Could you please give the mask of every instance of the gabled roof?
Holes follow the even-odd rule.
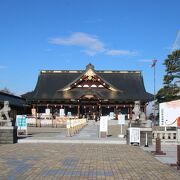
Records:
[[[0,92],[0,104],[2,104],[3,106],[4,102],[5,101],[9,101],[10,106],[21,107],[23,107],[28,106],[25,99],[14,95],[2,92]]]
[[[115,91],[111,90],[107,88],[71,88],[66,91],[63,90],[68,87],[69,87],[77,81],[82,76],[87,72],[87,68],[85,71],[76,70],[66,71],[68,70],[53,71],[47,70],[40,73],[36,87],[33,93],[32,92],[31,100],[38,101],[36,100],[43,101],[60,101],[64,100],[77,99],[85,94],[92,94],[96,95],[99,99],[110,99],[120,101],[132,101],[139,100],[147,102],[153,99],[152,94],[146,92],[144,85],[143,79],[142,75],[140,71],[106,71],[108,70],[103,71],[93,70],[94,73],[111,87],[117,90]],[[94,68],[89,68],[92,69]]]
[[[78,77],[70,83],[67,85],[62,89],[60,89],[64,91],[69,90],[78,86],[78,84],[80,84],[82,80],[86,78],[87,79],[90,81],[95,79],[92,78],[98,79],[99,83],[105,88],[109,89],[113,91],[118,91],[118,89],[114,87],[112,87],[114,86],[109,83],[111,82],[108,82],[98,75],[94,69],[94,66],[92,64],[88,64],[86,67],[86,70]]]

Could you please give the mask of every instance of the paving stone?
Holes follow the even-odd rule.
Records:
[[[4,145],[0,146],[0,179],[30,179],[28,180],[37,179],[82,179],[148,179],[179,179],[180,175],[180,172],[169,166],[160,162],[150,154],[142,150],[141,148],[127,145],[116,145],[94,144],[14,144],[10,145]]]

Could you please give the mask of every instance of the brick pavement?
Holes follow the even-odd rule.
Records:
[[[125,145],[116,145],[94,144],[15,144],[11,145],[0,145],[0,179],[2,180],[6,179],[11,180],[17,179],[22,180],[26,179],[30,180],[35,179],[79,179],[103,179],[110,180],[115,179],[119,180],[136,179],[150,179],[154,180],[163,179],[163,180],[168,179],[169,180],[180,179],[180,172],[169,166],[160,162],[150,154],[137,147]]]

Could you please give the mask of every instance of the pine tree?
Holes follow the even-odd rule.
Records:
[[[180,50],[175,50],[177,51],[173,51],[172,54],[168,55],[168,56],[167,60],[166,58],[164,64],[166,67],[166,74],[164,75],[164,79],[163,81],[164,87],[159,90],[156,96],[158,102],[163,102],[173,100],[180,99]]]

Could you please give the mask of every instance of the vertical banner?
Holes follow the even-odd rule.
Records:
[[[101,116],[100,119],[100,132],[107,132],[108,128],[108,116]]]
[[[123,138],[124,137],[123,132],[123,125],[125,125],[125,115],[121,114],[119,114],[118,117],[118,124],[120,124],[121,130],[120,134],[117,136]]]
[[[31,109],[32,116],[36,116],[36,109],[34,108]]]
[[[108,121],[109,117],[107,116],[101,116],[100,119],[100,137],[104,138],[107,137],[108,129]]]

